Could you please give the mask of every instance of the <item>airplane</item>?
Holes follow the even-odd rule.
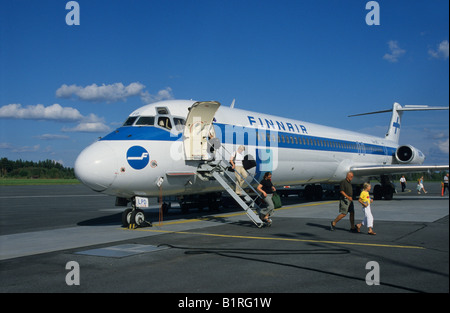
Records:
[[[224,183],[226,174],[231,177],[227,169],[232,152],[242,144],[245,148],[244,166],[249,173],[248,186],[255,186],[265,172],[273,172],[272,180],[274,185],[306,185],[305,195],[323,194],[321,184],[338,184],[350,170],[354,173],[353,184],[364,182],[376,177],[381,184],[374,186],[373,193],[376,199],[392,199],[395,190],[389,178],[391,174],[440,170],[448,170],[448,165],[422,166],[426,156],[418,149],[410,145],[399,145],[402,113],[406,111],[439,110],[448,110],[448,107],[415,106],[394,103],[391,110],[364,113],[359,115],[393,112],[385,137],[379,137],[287,118],[234,108],[234,100],[230,107],[222,106],[218,101],[167,100],[145,105],[132,112],[121,126],[84,149],[76,159],[74,168],[76,177],[84,184],[96,192],[116,196],[116,206],[127,206],[131,201],[132,207],[124,211],[122,219],[124,226],[131,224],[142,224],[145,218],[142,208],[148,207],[148,199],[154,197],[200,195],[209,196],[212,204],[224,189],[236,199],[245,210],[246,202],[239,202],[239,197],[235,197],[233,182]],[[252,215],[249,209],[247,215]]]

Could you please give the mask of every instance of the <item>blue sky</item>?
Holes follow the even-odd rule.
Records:
[[[72,167],[77,156],[85,146],[118,127],[133,110],[149,102],[168,99],[216,100],[227,106],[236,98],[236,107],[383,136],[391,117],[387,114],[348,118],[350,114],[389,109],[395,101],[401,104],[423,104],[447,106],[449,101],[449,2],[445,0],[378,1],[380,9],[380,25],[366,25],[367,1],[351,0],[135,0],[79,0],[80,25],[66,25],[66,0],[8,0],[1,3],[0,16],[0,156],[12,159],[37,160],[51,159]],[[412,144],[427,155],[426,164],[449,164],[449,116],[447,111],[431,112],[408,112],[404,114],[400,144]]]

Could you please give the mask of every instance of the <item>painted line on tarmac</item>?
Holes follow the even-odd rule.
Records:
[[[227,238],[248,239],[262,240],[285,241],[297,242],[318,243],[336,244],[345,245],[365,246],[374,247],[400,248],[409,249],[420,249],[425,250],[425,247],[415,246],[392,245],[386,244],[365,243],[351,242],[345,242],[335,241],[321,240],[299,239],[291,238],[269,237],[248,236],[238,235],[229,235],[209,233],[192,232],[184,231],[157,230],[152,229],[135,229],[135,231],[153,232],[160,233],[166,233],[181,234],[206,236]]]
[[[366,243],[354,242],[347,242],[323,240],[300,239],[292,238],[268,237],[249,236],[237,235],[229,235],[208,233],[181,231],[163,230],[159,229],[137,228],[135,231],[151,232],[156,233],[169,233],[178,234],[197,235],[206,236],[227,238],[246,239],[261,240],[284,241],[296,242],[319,243],[349,245],[360,246],[393,248],[414,249],[425,249],[424,247],[416,246],[393,245],[387,244]],[[234,213],[222,215],[217,215],[208,217],[168,222],[165,222],[159,226],[167,226],[187,223],[191,223],[205,221],[212,221],[218,218],[224,218],[245,215],[245,212],[240,212],[238,213]],[[327,202],[313,203],[309,204],[295,205],[280,208],[276,210],[282,210],[293,209],[303,207],[315,206],[334,203],[339,201],[329,201]]]
[[[215,215],[198,218],[184,220],[180,220],[168,222],[164,222],[163,226],[180,224],[197,222],[204,221],[213,221],[216,219],[220,218],[224,218],[247,215],[246,214],[245,212],[239,212],[237,213],[233,213],[222,215]],[[334,203],[336,203],[339,201],[328,201],[326,202],[314,203],[288,206],[276,209],[274,210],[276,211],[292,209],[303,207],[317,206],[322,205]]]

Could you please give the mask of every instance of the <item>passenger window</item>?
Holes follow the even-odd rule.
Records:
[[[124,122],[123,126],[129,126],[133,125],[133,124],[136,120],[139,117],[137,116],[132,116],[134,117],[130,117]]]
[[[169,130],[173,129],[172,128],[172,127],[169,117],[166,117],[162,116],[164,117],[159,117],[158,122],[158,126],[165,128]]]
[[[264,142],[266,137],[265,136],[263,133],[258,132],[258,138],[261,139],[259,140]]]
[[[140,117],[138,121],[137,121],[135,125],[138,126],[153,126],[155,118],[152,116],[142,116],[144,117]]]

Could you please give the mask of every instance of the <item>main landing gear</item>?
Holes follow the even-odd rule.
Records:
[[[382,175],[380,181],[381,185],[375,185],[373,189],[373,193],[375,201],[376,200],[380,200],[383,198],[386,200],[392,200],[395,192],[395,187],[390,180],[389,176],[385,175]]]

